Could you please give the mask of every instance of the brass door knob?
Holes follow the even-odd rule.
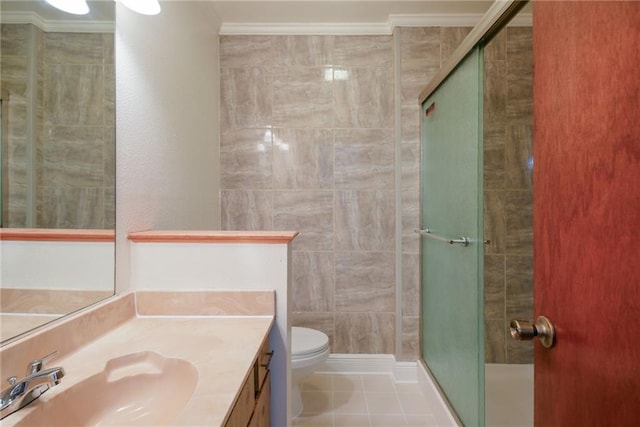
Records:
[[[518,340],[531,340],[538,336],[542,345],[546,348],[552,348],[555,342],[555,330],[549,319],[544,316],[539,316],[535,324],[526,320],[521,320],[515,319],[510,322],[510,332],[513,339]]]

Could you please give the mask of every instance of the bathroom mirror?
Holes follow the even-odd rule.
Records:
[[[0,259],[2,276],[0,282],[1,342],[5,343],[15,336],[114,294],[115,162],[115,88],[114,37],[115,3],[111,1],[88,1],[90,12],[86,15],[74,15],[59,11],[43,1],[3,1],[0,6],[1,44],[0,67],[1,112],[0,189]]]

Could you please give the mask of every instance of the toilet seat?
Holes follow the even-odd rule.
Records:
[[[292,345],[292,359],[307,359],[314,356],[322,354],[328,351],[329,339],[327,335],[320,331],[308,328],[300,327],[292,327],[292,335],[291,339]]]

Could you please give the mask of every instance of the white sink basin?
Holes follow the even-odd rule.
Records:
[[[198,383],[198,371],[190,362],[181,359],[167,358],[153,352],[139,352],[112,359],[107,362],[103,371],[73,386],[49,400],[36,400],[28,406],[34,409],[16,426],[122,426],[165,425],[171,423],[184,407],[191,397]],[[68,373],[72,372],[73,366],[65,367]],[[64,387],[63,382],[58,387]]]

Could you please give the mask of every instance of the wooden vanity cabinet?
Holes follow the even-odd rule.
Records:
[[[271,357],[274,353],[269,351],[269,341],[268,336],[263,343],[257,357],[234,405],[225,427],[270,427],[270,378],[269,365]]]

